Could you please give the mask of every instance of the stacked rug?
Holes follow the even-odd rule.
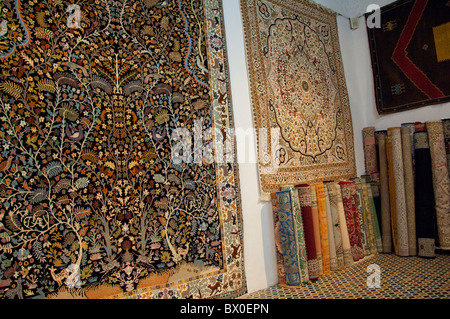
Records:
[[[383,247],[383,252],[393,252],[400,256],[435,257],[435,249],[450,250],[450,186],[449,182],[450,134],[450,119],[411,123],[403,123],[398,127],[391,127],[386,130],[377,130],[373,127],[363,128],[366,173],[379,172],[379,176],[381,228]],[[369,138],[373,135],[375,139]]]
[[[279,283],[294,286],[316,280],[335,271],[351,265],[367,256],[378,254],[383,251],[382,239],[377,210],[372,189],[379,186],[370,176],[366,175],[358,178],[336,182],[330,181],[312,184],[301,184],[294,186],[283,186],[279,192],[272,193],[272,200],[274,213]]]

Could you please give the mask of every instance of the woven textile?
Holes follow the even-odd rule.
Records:
[[[412,299],[417,300],[417,311],[421,308],[423,303],[433,303],[433,299],[438,303],[447,303],[450,295],[450,287],[449,283],[450,271],[449,265],[450,261],[450,254],[437,254],[435,259],[427,259],[415,257],[405,258],[390,254],[381,254],[367,258],[351,267],[347,267],[322,278],[313,284],[309,285],[303,285],[295,289],[283,287],[279,285],[267,288],[244,296],[239,299],[299,299],[303,301],[307,299],[314,299],[313,303],[317,303],[318,298],[328,303],[334,303],[331,299],[346,300],[342,302],[364,302],[368,299],[374,300],[379,299],[374,303],[385,303],[388,298],[394,303],[401,303],[400,299],[409,304],[413,303]],[[381,269],[380,288],[369,288],[367,284],[369,274],[367,270],[377,264]],[[252,302],[261,302],[256,300]]]
[[[300,280],[302,282],[308,282],[309,280],[307,259],[306,248],[301,211],[300,201],[299,199],[298,190],[291,185],[283,186],[283,187],[280,189],[290,191],[291,204],[293,224],[295,236],[296,245],[297,261]]]
[[[334,221],[332,214],[329,196],[328,186],[324,183],[324,191],[326,214],[327,219],[328,239],[329,250],[330,266],[330,270],[333,271],[339,269],[339,265],[337,255],[336,243],[334,231],[335,227],[336,227]],[[341,245],[341,253],[342,251],[342,245],[341,241],[338,241],[338,244]],[[343,254],[341,260],[341,266],[343,266]],[[339,239],[340,237],[340,231],[339,233]]]
[[[378,224],[381,228],[381,206],[380,187],[380,183],[375,181],[369,176],[363,175],[363,176],[370,187],[372,193],[372,197],[374,204],[374,206],[376,217],[378,221]]]
[[[404,179],[403,158],[402,153],[401,128],[398,127],[387,128],[391,135],[392,166],[388,169],[392,169],[393,180],[395,187],[395,215],[391,216],[396,219],[394,224],[395,228],[395,233],[394,244],[396,241],[396,253],[401,256],[409,256],[408,228],[406,202]]]
[[[397,209],[396,200],[396,189],[393,160],[392,139],[392,131],[388,129],[386,137],[386,151],[388,168],[389,186],[390,213],[390,220],[392,240],[393,252],[398,254],[398,248],[397,237],[398,239],[397,230],[397,218],[396,214]]]
[[[448,43],[448,29],[450,25],[450,17],[448,0],[402,0],[382,7],[379,13],[382,18],[380,27],[367,26],[371,58],[377,108],[379,114],[397,112],[432,104],[443,103],[450,100],[450,88],[448,76],[443,70],[448,70],[450,66]]]
[[[416,218],[416,229],[418,256],[423,257],[435,257],[435,243],[436,231],[435,226],[436,220],[435,203],[433,187],[431,156],[430,152],[427,132],[420,131],[414,133],[415,159],[416,167],[421,167],[416,172],[415,196]]]
[[[262,200],[269,200],[267,194],[278,190],[281,185],[296,183],[312,183],[327,180],[339,180],[356,176],[354,153],[352,122],[337,33],[336,14],[315,4],[311,1],[297,0],[240,0],[243,20],[252,102],[254,125],[257,131],[257,146],[259,177]]]
[[[243,264],[242,223],[237,165],[234,160],[234,147],[229,148],[231,161],[225,163],[212,161],[223,138],[212,139],[219,132],[233,130],[233,122],[221,0],[129,1],[124,0],[60,1],[29,1],[3,0],[1,4],[0,25],[0,156],[0,298],[232,298],[247,292]]]
[[[443,127],[442,120],[436,121],[428,121],[426,124],[428,135],[431,158],[432,162],[433,180],[436,211],[437,226],[439,246],[441,249],[450,250],[450,182],[448,172]]]
[[[404,180],[406,199],[407,220],[408,226],[409,255],[413,256],[417,254],[417,246],[416,231],[415,216],[414,181],[414,163],[413,165],[414,158],[413,154],[414,144],[414,139],[413,135],[415,131],[415,127],[414,123],[403,123],[401,126],[402,148],[404,175]]]
[[[281,239],[283,250],[283,262],[285,270],[285,274],[286,284],[289,286],[297,286],[301,283],[300,278],[298,264],[297,247],[294,224],[292,213],[290,190],[277,192],[277,209],[279,218]]]
[[[291,188],[291,198],[292,202],[293,214],[294,225],[296,237],[297,247],[298,265],[300,278],[301,282],[305,283],[309,281],[308,264],[306,249],[306,245],[304,231],[303,226],[302,215],[298,191],[296,188]]]
[[[319,278],[319,268],[320,270],[319,262],[317,258],[317,254],[315,236],[314,231],[315,233],[312,208],[311,190],[308,184],[296,185],[296,187],[298,190],[304,232],[305,238],[306,248],[308,267],[308,274],[310,280],[315,280]]]
[[[367,127],[362,130],[363,134],[363,148],[364,152],[365,166],[366,174],[370,175],[376,182],[379,182],[379,166],[378,161],[377,148],[375,134],[375,127]]]
[[[370,182],[368,183],[366,179],[365,190],[367,191],[363,193],[366,199],[367,197],[368,204],[366,203],[369,207],[367,208],[371,210],[371,215],[372,221],[371,225],[373,228],[375,239],[376,252],[381,252],[383,251],[383,247],[380,226],[379,221],[377,217],[373,193],[373,188],[370,184],[375,182]]]
[[[370,254],[374,254],[378,252],[377,243],[377,235],[376,231],[378,223],[376,216],[370,184],[367,183],[364,178],[361,178],[359,182],[361,186],[361,193],[364,206],[364,213],[368,231],[368,237],[370,250]]]
[[[334,193],[334,198],[336,201],[336,205],[339,218],[339,223],[341,234],[343,248],[344,262],[344,266],[348,266],[354,263],[351,243],[350,240],[350,234],[349,230],[347,226],[346,213],[344,208],[343,197],[341,186],[337,183],[333,183]]]
[[[310,185],[311,203],[311,209],[313,218],[314,234],[315,243],[317,260],[318,262],[319,276],[323,275],[323,260],[322,253],[321,236],[320,219],[319,215],[317,198],[316,191],[314,186]]]
[[[345,218],[349,235],[352,257],[355,262],[363,258],[364,256],[364,249],[362,244],[361,229],[360,230],[359,215],[357,201],[356,187],[354,182],[348,181],[342,181],[338,183],[341,188],[343,205],[345,214]]]
[[[422,122],[416,122],[414,123],[415,125],[415,132],[427,131],[426,130],[426,124]]]
[[[443,124],[444,134],[445,143],[447,158],[447,166],[450,176],[450,119],[444,119],[442,120]]]
[[[331,270],[330,265],[330,252],[329,243],[328,226],[326,206],[325,192],[323,183],[319,183],[311,186],[315,189],[317,200],[318,214],[319,218],[320,238],[321,250],[322,254],[323,274],[325,275],[329,274]]]
[[[363,192],[362,185],[359,178],[351,179],[355,182],[356,196],[358,212],[358,216],[361,235],[361,241],[365,256],[371,255],[371,248],[370,227],[367,212],[367,207],[363,197]],[[373,238],[373,244],[375,244],[374,237]]]
[[[389,178],[386,145],[387,131],[383,130],[384,131],[377,131],[375,134],[377,142],[379,155],[380,175],[380,193],[381,203],[380,207],[381,211],[381,223],[380,225],[382,237],[383,251],[384,253],[388,253],[392,251],[392,239],[390,203]]]
[[[277,193],[271,193],[272,204],[272,208],[274,224],[274,230],[276,257],[277,264],[278,284],[286,284],[285,270],[284,265],[283,248],[281,238],[281,231],[278,211],[277,202]]]
[[[342,225],[340,219],[338,204],[339,200],[342,205],[342,198],[337,197],[341,194],[337,195],[336,186],[339,187],[336,183],[332,182],[327,182],[324,184],[327,190],[330,212],[331,223],[333,230],[332,234],[333,234],[335,250],[336,250],[336,266],[338,269],[344,267],[344,239],[345,239],[345,250],[346,248],[345,254],[350,255],[350,259],[353,261],[351,257],[350,246],[346,224]],[[340,229],[345,227],[345,231]],[[344,238],[343,236],[344,233],[347,236]],[[345,222],[345,216],[344,219]]]

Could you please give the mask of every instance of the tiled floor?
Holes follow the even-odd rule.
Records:
[[[388,299],[450,299],[450,253],[439,254],[433,259],[429,259],[414,257],[401,257],[391,254],[380,254],[368,257],[352,266],[334,272],[320,278],[316,282],[305,284],[295,288],[279,285],[266,289],[242,296],[243,299],[354,299],[373,299],[377,298]],[[371,264],[379,265],[380,275],[379,287],[368,288],[368,276],[374,277],[374,272],[366,272]]]

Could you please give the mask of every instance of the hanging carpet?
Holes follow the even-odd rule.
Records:
[[[68,1],[7,0],[1,2],[0,61],[0,156],[0,298],[7,298],[204,298],[235,297],[246,292],[243,263],[242,226],[237,166],[234,161],[214,161],[214,150],[224,149],[219,133],[233,128],[221,0],[82,1],[70,6]],[[232,156],[235,149],[227,148]]]
[[[340,180],[356,176],[351,116],[337,32],[336,14],[319,6],[311,1],[299,0],[263,0],[259,1],[241,0],[241,9],[243,20],[249,75],[254,125],[257,136],[257,149],[261,200],[270,200],[270,193],[278,191],[281,185],[301,183],[311,184],[325,180]]]
[[[392,250],[392,242],[391,219],[391,211],[390,213],[391,206],[390,201],[389,182],[388,161],[386,140],[387,138],[387,130],[381,130],[375,132],[379,153],[380,177],[380,195],[381,201],[380,205],[381,215],[381,221],[380,225],[382,237],[383,253],[390,253]]]

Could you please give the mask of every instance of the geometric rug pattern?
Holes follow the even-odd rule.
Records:
[[[416,257],[402,257],[392,254],[380,254],[368,257],[353,265],[334,272],[329,275],[323,276],[316,281],[296,287],[278,285],[239,297],[243,299],[450,299],[450,254],[437,254],[435,259],[428,259]],[[378,287],[368,288],[368,278],[374,274],[369,265],[378,264],[380,279]]]

